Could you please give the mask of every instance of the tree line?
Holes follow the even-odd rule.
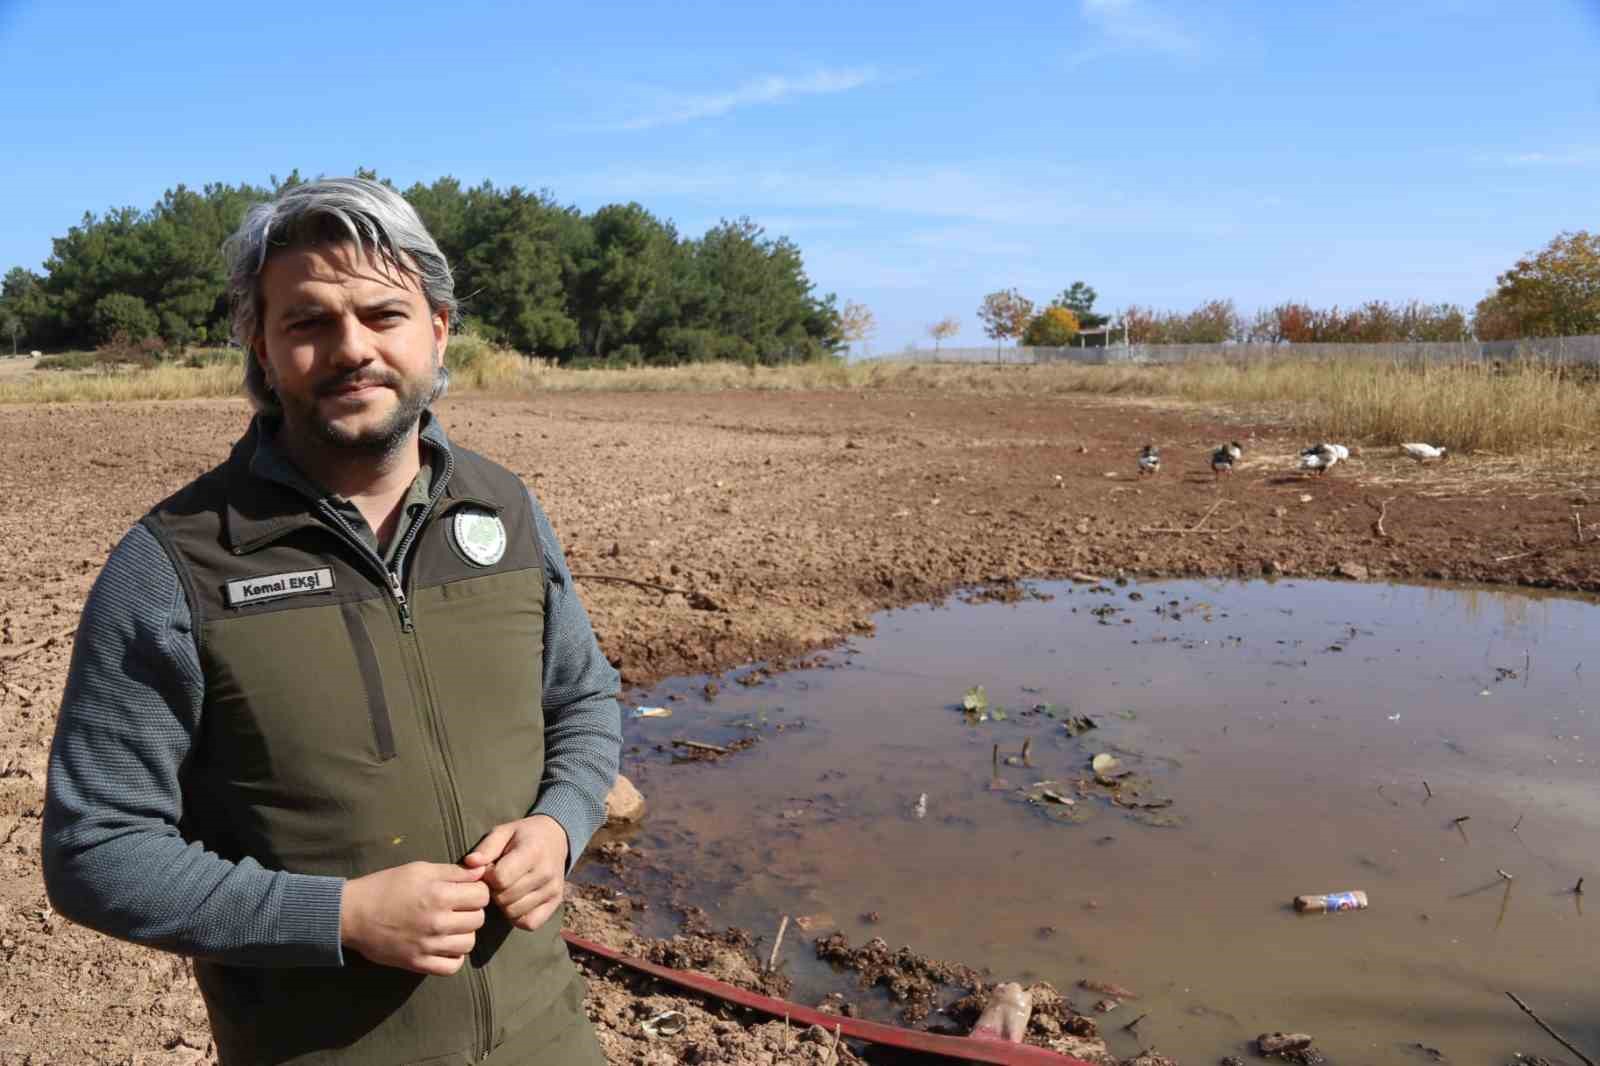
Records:
[[[453,265],[464,328],[530,355],[573,361],[655,365],[730,359],[750,364],[788,363],[833,355],[862,330],[861,307],[847,323],[832,294],[819,295],[805,272],[801,250],[786,237],[772,237],[750,219],[725,220],[695,239],[636,203],[606,205],[589,214],[557,202],[551,193],[489,183],[468,187],[449,177],[402,190]],[[172,351],[194,344],[222,344],[229,335],[222,244],[249,208],[304,180],[296,173],[266,186],[211,184],[197,190],[179,184],[150,209],[123,208],[85,217],[54,243],[42,273],[15,266],[0,283],[0,338],[16,348],[90,348],[116,340]]]
[[[1188,311],[1165,310],[1134,304],[1113,318],[1094,313],[1096,290],[1079,280],[1041,308],[1013,287],[985,295],[977,313],[986,335],[997,343],[1010,339],[1027,346],[1060,347],[1076,343],[1103,344],[1114,338],[1133,344],[1308,343],[1384,343],[1495,340],[1600,334],[1600,234],[1578,231],[1560,234],[1544,248],[1521,259],[1496,279],[1496,288],[1471,310],[1449,303],[1369,301],[1354,307],[1317,307],[1293,300],[1243,316],[1231,299],[1211,299]],[[950,316],[927,328],[936,345],[959,332],[959,320]]]

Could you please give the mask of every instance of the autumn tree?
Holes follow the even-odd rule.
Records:
[[[1062,306],[1052,305],[1037,315],[1028,323],[1022,338],[1022,344],[1032,347],[1068,347],[1078,334],[1080,325],[1073,312]]]
[[[848,344],[867,341],[878,330],[874,313],[866,305],[848,299],[839,313],[839,335]]]
[[[1071,312],[1081,329],[1092,329],[1105,325],[1109,320],[1108,316],[1094,313],[1093,307],[1098,295],[1095,289],[1084,282],[1080,280],[1074,282],[1052,301],[1052,306],[1063,308]]]
[[[996,341],[998,354],[1001,342],[1022,336],[1034,315],[1034,303],[1013,288],[991,293],[985,296],[978,310],[978,316],[983,323],[985,334]]]
[[[936,352],[938,351],[942,341],[958,334],[960,330],[960,320],[955,316],[948,316],[932,324],[927,327],[927,332],[930,337],[935,340]]]
[[[1506,339],[1525,337],[1571,336],[1600,333],[1600,235],[1583,230],[1561,233],[1538,252],[1520,259],[1511,269],[1498,276],[1496,290],[1480,304],[1478,334],[1481,339]],[[1485,332],[1492,332],[1508,336],[1489,338]]]

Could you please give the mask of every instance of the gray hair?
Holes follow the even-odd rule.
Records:
[[[276,200],[252,207],[223,247],[234,340],[245,349],[244,387],[258,412],[280,414],[281,408],[252,349],[260,330],[262,298],[260,276],[270,256],[282,250],[350,242],[382,261],[386,267],[416,281],[433,313],[446,312],[453,321],[457,308],[450,265],[412,206],[390,187],[364,178],[333,178],[296,185],[284,191]],[[430,405],[445,393],[449,372],[441,365]]]

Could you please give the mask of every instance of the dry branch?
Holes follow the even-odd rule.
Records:
[[[1398,497],[1390,496],[1375,503],[1369,496],[1366,502],[1377,509],[1379,513],[1375,525],[1375,530],[1378,536],[1387,539],[1391,538],[1384,528],[1384,521],[1388,504],[1394,501]]]
[[[617,575],[594,574],[588,573],[572,573],[572,577],[577,580],[587,580],[627,584],[649,590],[657,591],[669,594],[678,594],[689,596],[693,594],[691,590],[667,586],[655,583]]]
[[[56,633],[26,645],[9,649],[0,649],[0,662],[20,658],[51,643],[56,640],[73,634],[78,627],[75,622],[74,625]]]
[[[1173,527],[1145,527],[1140,530],[1141,533],[1193,534],[1203,532],[1213,534],[1233,532],[1238,526],[1221,529],[1203,530],[1202,528],[1209,519],[1227,500],[1217,500],[1193,526],[1185,528]]]

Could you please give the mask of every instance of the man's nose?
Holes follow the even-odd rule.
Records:
[[[358,314],[351,313],[340,316],[329,361],[341,366],[360,366],[373,361],[376,356],[372,334]]]

